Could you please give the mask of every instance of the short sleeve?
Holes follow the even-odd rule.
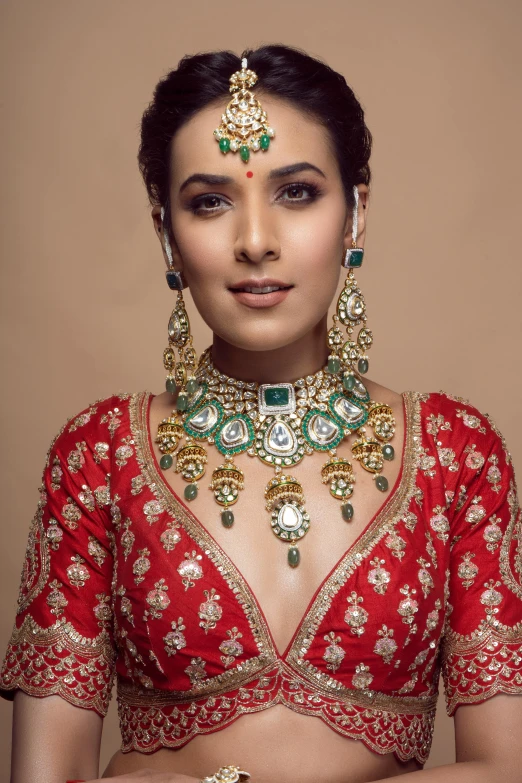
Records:
[[[499,693],[522,694],[522,539],[521,516],[513,465],[504,439],[490,419],[471,406],[461,407],[457,414],[468,433],[467,443],[460,455],[462,469],[452,505],[450,545],[450,565],[448,573],[446,619],[441,648],[441,660],[447,712],[451,717],[461,704],[479,703]]]
[[[43,473],[39,502],[29,530],[19,592],[16,619],[0,673],[0,696],[10,699],[17,688],[37,697],[57,694],[76,706],[93,709],[103,716],[107,713],[114,674],[115,651],[113,642],[111,598],[112,554],[109,507],[110,501],[109,444],[98,439],[95,424],[95,407],[86,410],[65,425],[50,447]]]

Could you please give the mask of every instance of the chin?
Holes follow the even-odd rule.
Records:
[[[259,352],[276,351],[297,342],[313,329],[313,324],[306,325],[302,331],[296,332],[294,323],[294,329],[290,330],[288,322],[278,324],[264,325],[260,328],[245,330],[244,326],[237,329],[230,333],[222,330],[214,330],[215,334],[223,341],[241,350],[252,352]]]

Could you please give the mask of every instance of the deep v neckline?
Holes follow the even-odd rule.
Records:
[[[233,573],[235,583],[240,585],[242,593],[248,595],[255,618],[264,632],[264,638],[271,648],[271,657],[276,660],[287,661],[300,639],[308,634],[311,625],[317,619],[315,609],[321,602],[323,593],[327,593],[331,601],[333,584],[339,589],[341,574],[346,580],[348,572],[355,569],[361,560],[363,551],[370,550],[401,514],[405,503],[409,501],[412,488],[412,480],[416,463],[416,431],[418,427],[417,395],[411,391],[401,393],[403,405],[404,431],[400,470],[390,493],[353,542],[343,553],[318,586],[310,600],[290,640],[282,654],[278,649],[268,621],[254,591],[241,571],[202,522],[198,519],[165,478],[154,453],[150,421],[151,402],[156,395],[144,390],[131,396],[131,428],[138,454],[138,461],[152,491],[161,498],[163,504],[183,526],[189,536],[194,538],[184,521],[185,516],[207,544],[214,549],[218,560],[225,563],[228,571]],[[295,651],[293,658],[299,658],[299,654]]]

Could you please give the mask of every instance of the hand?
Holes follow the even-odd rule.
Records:
[[[175,783],[200,783],[200,779],[176,773],[156,772],[150,769],[142,769],[135,772],[114,777],[85,781],[81,783]]]

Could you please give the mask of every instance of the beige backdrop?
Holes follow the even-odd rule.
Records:
[[[365,268],[358,277],[365,292],[376,341],[371,353],[373,378],[397,390],[444,390],[465,396],[493,417],[506,436],[516,465],[522,466],[521,370],[521,148],[522,4],[517,0],[383,0],[371,2],[297,0],[285,3],[197,2],[158,0],[2,0],[2,203],[3,275],[1,314],[3,320],[2,491],[4,506],[0,568],[0,656],[10,635],[28,526],[35,508],[42,467],[50,440],[65,421],[95,399],[120,391],[163,390],[162,354],[172,297],[164,282],[163,265],[136,163],[140,118],[158,79],[185,54],[227,47],[239,54],[244,47],[277,42],[301,47],[342,72],[363,103],[375,141],[373,160],[374,182]],[[453,722],[445,716],[441,697],[430,767],[454,760]],[[11,704],[0,700],[0,779],[8,781]],[[104,730],[102,766],[117,748],[119,739],[114,700]],[[195,317],[197,347],[202,350],[210,339]]]

